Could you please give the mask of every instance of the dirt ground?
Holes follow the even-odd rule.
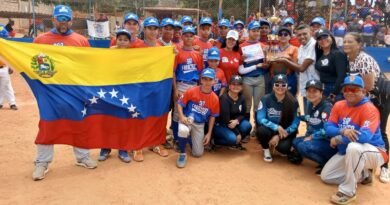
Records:
[[[261,149],[254,138],[246,146],[249,151],[243,152],[220,148],[217,152],[207,153],[200,159],[189,157],[186,169],[178,169],[175,165],[177,153],[170,151],[170,157],[162,158],[149,151],[145,151],[145,161],[141,163],[133,162],[127,164],[120,162],[115,151],[107,161],[100,163],[98,169],[92,170],[76,167],[73,152],[71,146],[55,145],[55,158],[45,179],[37,182],[32,181],[31,176],[34,167],[33,162],[36,154],[35,139],[39,117],[36,102],[28,86],[18,74],[13,74],[13,83],[19,107],[18,111],[9,110],[7,105],[0,112],[0,204],[134,204],[266,204],[329,204],[329,197],[337,190],[336,186],[326,185],[314,174],[316,164],[306,161],[300,166],[291,165],[284,157],[276,156],[273,163],[265,163],[262,159]],[[358,197],[355,204],[389,204],[390,185],[381,184],[375,176],[374,184],[368,186],[358,185]],[[91,156],[97,160],[99,150],[91,150]]]

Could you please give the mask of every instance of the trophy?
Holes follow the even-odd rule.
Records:
[[[272,61],[279,57],[280,52],[279,45],[279,40],[278,35],[273,34],[269,34],[268,37],[269,46],[268,48],[267,57],[269,61]],[[271,30],[273,26],[280,22],[281,20],[280,18],[276,16],[276,10],[274,6],[273,7],[273,16],[268,18],[268,20],[271,24]]]

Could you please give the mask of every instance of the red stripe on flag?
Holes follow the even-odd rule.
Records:
[[[133,150],[156,145],[159,145],[165,142],[166,132],[166,128],[168,113],[158,117],[149,117],[145,119],[123,119],[105,115],[92,115],[87,117],[82,121],[62,120],[50,121],[40,120],[39,125],[39,131],[35,143],[38,144],[65,144],[83,148],[93,149],[94,148],[108,148],[129,150]]]

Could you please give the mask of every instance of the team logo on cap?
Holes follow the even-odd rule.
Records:
[[[67,13],[68,11],[68,9],[64,6],[62,6],[59,10],[59,12],[63,13]]]
[[[282,75],[278,75],[278,80],[283,80],[283,76]]]
[[[259,23],[258,22],[254,22],[253,25],[254,26],[259,26]]]
[[[212,72],[208,70],[207,70],[203,73],[206,74],[212,74]]]
[[[354,75],[350,75],[349,78],[350,82],[353,82],[355,80],[355,76]]]
[[[155,19],[151,19],[150,18],[149,23],[156,23],[156,20]]]
[[[31,67],[35,73],[37,73],[40,77],[45,78],[52,78],[57,71],[55,69],[54,62],[50,57],[43,53],[39,53],[41,54],[36,55],[32,58],[31,65]]]
[[[167,19],[166,22],[168,23],[172,23],[174,22],[170,19]]]
[[[135,18],[137,17],[133,14],[131,14],[127,17],[130,18]]]
[[[211,51],[211,55],[217,55],[219,53],[217,51],[213,51],[212,53]]]
[[[315,81],[313,79],[310,83],[310,85],[315,85]]]

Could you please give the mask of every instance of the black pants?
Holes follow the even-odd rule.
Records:
[[[386,151],[389,156],[389,142],[388,137],[386,131],[388,116],[390,112],[390,99],[387,99],[385,103],[378,106],[377,104],[377,107],[380,113],[380,126],[382,138],[385,144]],[[382,166],[388,168],[388,162]]]
[[[278,133],[272,130],[267,127],[260,125],[258,125],[256,135],[263,149],[267,149],[269,148],[269,144],[268,144],[272,137]],[[279,141],[279,143],[276,147],[276,150],[281,153],[286,155],[290,153],[291,152],[292,142],[296,137],[297,133],[298,132],[293,132],[295,133],[292,133],[285,138]]]

